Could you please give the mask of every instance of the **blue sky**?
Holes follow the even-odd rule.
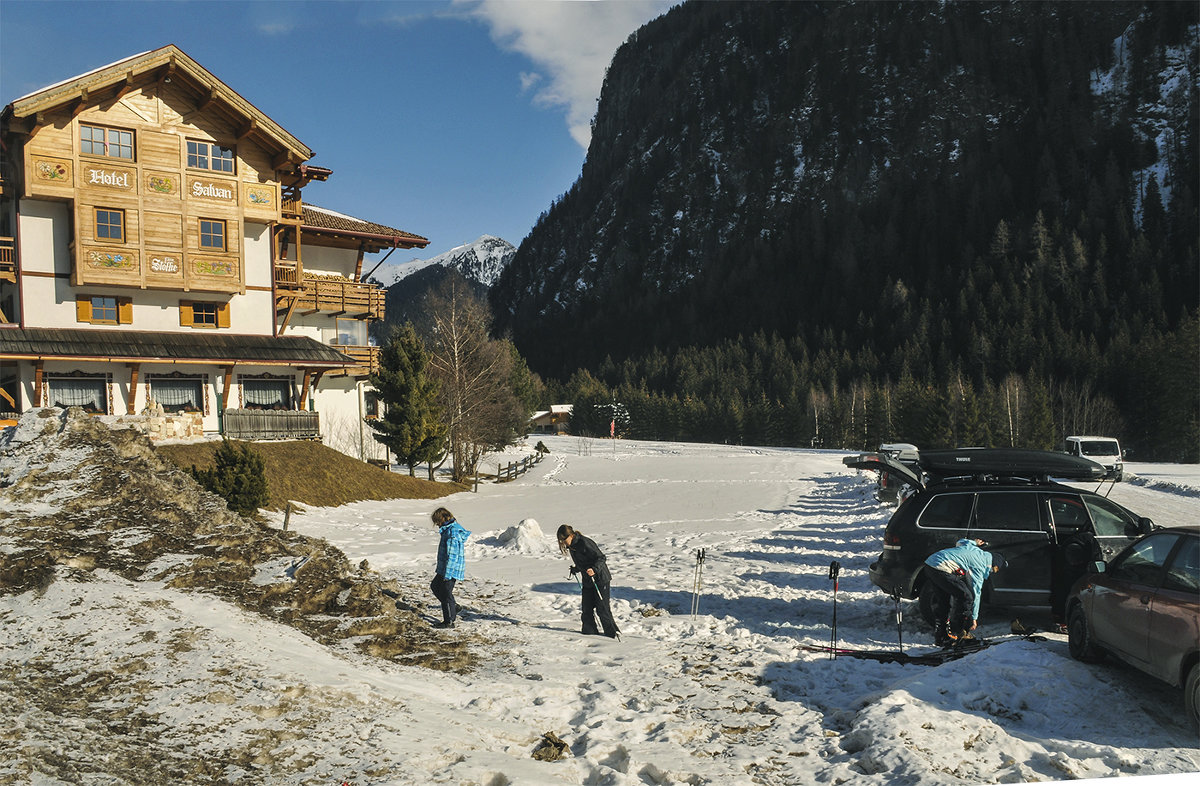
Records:
[[[311,163],[334,170],[330,180],[305,188],[305,201],[426,236],[431,242],[426,251],[395,251],[388,263],[430,257],[489,233],[519,245],[541,213],[579,177],[605,68],[628,35],[675,4],[666,0],[602,0],[598,2],[531,0],[368,1],[108,2],[101,0],[3,0],[0,4],[0,103],[7,104],[26,93],[138,53],[173,43],[315,151]]]

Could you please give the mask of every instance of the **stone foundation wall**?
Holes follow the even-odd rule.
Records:
[[[179,413],[168,415],[125,415],[116,419],[115,425],[131,428],[145,434],[153,441],[169,439],[204,439],[203,418],[202,413]]]

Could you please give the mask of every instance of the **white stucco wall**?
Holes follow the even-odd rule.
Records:
[[[313,274],[332,274],[352,278],[356,270],[358,254],[357,250],[333,248],[304,243],[302,247],[302,259],[305,272]]]
[[[69,205],[65,203],[26,199],[20,201],[20,257],[21,269],[25,272],[70,274],[71,270]]]

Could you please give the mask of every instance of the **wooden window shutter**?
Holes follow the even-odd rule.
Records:
[[[90,296],[76,296],[77,318],[77,322],[90,322],[92,318],[91,300]]]
[[[118,324],[132,324],[132,302],[131,298],[118,298]]]
[[[230,303],[223,303],[218,306],[217,321],[217,328],[230,328]]]
[[[194,325],[194,318],[192,305],[192,301],[180,301],[180,325],[190,327]]]

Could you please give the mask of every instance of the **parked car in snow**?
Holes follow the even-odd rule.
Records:
[[[844,457],[844,464],[860,469],[889,470],[918,490],[900,505],[885,527],[881,557],[868,568],[871,581],[889,595],[919,599],[919,608],[925,620],[932,623],[931,590],[925,582],[923,563],[931,553],[954,545],[961,538],[981,539],[1007,559],[1008,567],[987,581],[982,602],[998,606],[1050,606],[1056,585],[1061,599],[1093,552],[1106,560],[1152,528],[1154,524],[1095,492],[1052,482],[1051,477],[1077,480],[1098,479],[1105,470],[1094,462],[1052,451],[970,448],[950,450],[925,450],[920,452],[919,469],[911,469],[881,453]],[[1068,580],[1059,580],[1069,562],[1079,568]]]
[[[1200,527],[1177,527],[1157,530],[1130,545],[1108,563],[1098,562],[1093,565],[1094,572],[1079,580],[1069,596],[1067,608],[1070,655],[1084,662],[1096,662],[1107,653],[1171,685],[1183,687],[1186,711],[1192,723],[1200,728],[1200,537]]]
[[[1068,436],[1064,442],[1064,451],[1070,455],[1089,459],[1103,465],[1106,471],[1105,478],[1120,482],[1123,478],[1123,465],[1124,453],[1118,440],[1110,437],[1092,436]]]

